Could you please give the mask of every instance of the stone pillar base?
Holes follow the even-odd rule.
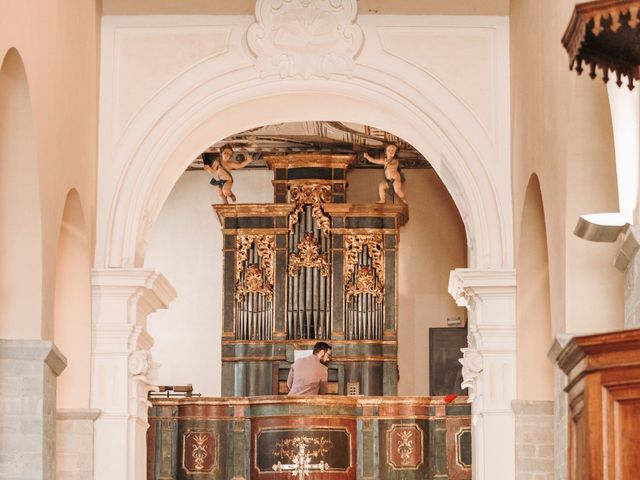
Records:
[[[55,423],[56,377],[66,368],[66,359],[51,341],[31,340],[0,340],[0,453],[0,479],[23,480],[31,480],[36,479],[55,480]]]
[[[554,480],[554,401],[527,401],[515,400],[511,403],[515,417],[516,476],[516,480]]]
[[[56,480],[92,480],[93,476],[94,434],[94,422],[101,412],[97,409],[58,409],[56,416]]]

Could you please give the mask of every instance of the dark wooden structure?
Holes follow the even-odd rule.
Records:
[[[323,397],[190,398],[154,399],[149,418],[147,479],[152,480],[226,480],[235,479],[258,480],[352,480],[370,478],[415,480],[432,479],[471,480],[471,433],[470,406],[464,397],[458,398],[454,404],[448,404],[440,397]]]
[[[570,57],[570,68],[574,68],[580,74],[587,64],[592,78],[596,78],[596,67],[601,68],[604,82],[609,81],[609,71],[615,73],[618,86],[622,85],[622,76],[627,76],[629,89],[634,88],[634,81],[640,79],[640,0],[597,0],[576,5],[570,22],[563,37],[562,42]]]
[[[591,480],[600,479],[637,480],[640,470],[640,444],[637,438],[637,428],[640,423],[640,329],[573,338],[563,350],[557,360],[559,367],[568,375],[568,384],[565,390],[569,395],[570,415],[569,442],[569,468],[571,480]]]
[[[356,160],[353,155],[296,154],[265,158],[274,173],[274,203],[267,204],[213,205],[221,223],[224,239],[224,281],[222,352],[222,394],[226,396],[250,396],[286,393],[286,376],[297,350],[310,349],[317,340],[326,340],[333,346],[330,376],[332,394],[347,394],[347,384],[358,385],[361,395],[395,395],[397,391],[397,258],[400,227],[407,221],[408,211],[406,204],[376,204],[356,205],[347,203],[347,169]],[[372,185],[372,199],[376,199],[376,190]]]
[[[466,388],[463,392],[461,385],[463,380],[462,373],[462,366],[459,360],[461,356],[461,349],[468,346],[467,336],[468,332],[466,327],[445,327],[441,328],[429,328],[429,392],[431,396],[442,396],[451,394],[466,395]]]

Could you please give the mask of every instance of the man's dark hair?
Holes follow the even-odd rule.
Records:
[[[325,342],[318,342],[314,345],[313,350],[313,354],[315,355],[320,352],[323,351],[327,351],[331,349],[331,346]]]

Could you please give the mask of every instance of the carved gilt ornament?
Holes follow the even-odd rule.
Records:
[[[327,253],[320,253],[320,246],[312,233],[306,233],[297,246],[296,252],[292,253],[289,258],[288,275],[293,277],[298,274],[301,268],[319,268],[322,276],[327,277],[331,268],[327,259]]]
[[[255,10],[256,21],[248,28],[247,35],[248,46],[256,58],[256,68],[261,76],[278,75],[283,78],[292,77],[301,77],[305,78],[318,77],[328,78],[331,74],[351,75],[355,65],[354,59],[363,44],[363,31],[355,22],[357,14],[357,0],[257,0]]]
[[[354,297],[361,294],[370,294],[374,296],[378,304],[382,303],[384,296],[384,289],[385,273],[383,257],[384,246],[383,243],[383,238],[381,234],[367,234],[365,235],[345,235],[345,247],[344,278],[346,299],[348,303],[352,302]],[[366,245],[368,254],[372,262],[372,266],[362,265],[358,266],[359,256]]]
[[[290,197],[291,201],[295,206],[289,215],[288,219],[289,225],[289,231],[293,233],[294,226],[299,221],[299,215],[303,210],[305,205],[312,205],[312,214],[317,223],[318,228],[322,230],[324,236],[328,237],[330,230],[330,219],[322,209],[322,204],[330,202],[331,196],[331,189],[330,185],[309,184],[302,184],[300,185],[291,185],[290,190]]]
[[[237,301],[242,301],[244,297],[247,293],[257,293],[263,295],[271,301],[273,296],[274,272],[275,239],[273,235],[239,235],[236,240],[236,284],[235,297]],[[251,248],[255,244],[258,256],[261,260],[262,266],[255,263],[247,265],[248,253]]]

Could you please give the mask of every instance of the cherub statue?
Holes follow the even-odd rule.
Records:
[[[225,144],[220,151],[220,158],[208,163],[205,156],[205,162],[204,169],[215,177],[210,182],[210,184],[218,187],[218,193],[223,203],[228,204],[230,198],[234,203],[237,197],[232,193],[233,178],[230,172],[233,170],[241,169],[245,167],[253,161],[253,156],[247,154],[245,149],[240,149],[245,155],[245,160],[241,162],[234,162],[231,160],[233,153],[233,149],[230,144]],[[217,179],[215,178],[217,173]]]
[[[385,166],[384,167],[385,180],[379,183],[378,189],[379,195],[379,199],[376,203],[385,203],[386,194],[390,187],[393,193],[405,204],[405,195],[402,189],[402,183],[404,180],[404,176],[400,170],[400,165],[399,160],[395,158],[398,148],[395,144],[388,144],[385,148],[385,158],[381,159],[372,158],[368,153],[364,153],[364,157],[371,163]]]

